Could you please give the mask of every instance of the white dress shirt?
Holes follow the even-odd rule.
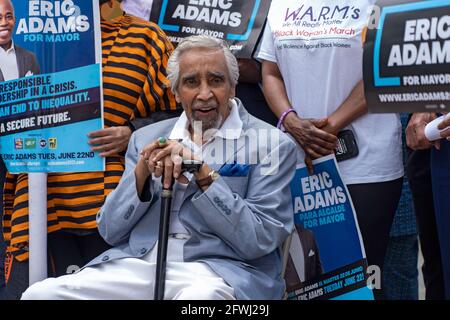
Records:
[[[169,136],[169,139],[177,140],[181,140],[181,143],[192,150],[204,160],[208,162],[206,158],[210,153],[211,148],[217,147],[217,144],[221,143],[222,139],[229,139],[233,140],[238,139],[241,135],[243,123],[240,118],[237,104],[235,100],[231,100],[231,110],[229,115],[222,125],[208,141],[201,146],[199,146],[192,141],[189,132],[189,122],[185,113],[183,113],[175,124]],[[171,216],[169,230],[169,234],[178,233],[188,233],[180,221],[178,215],[187,186],[176,181],[173,188],[173,192]],[[186,172],[184,174],[190,182],[193,176],[193,175]]]
[[[17,79],[19,78],[19,72],[14,44],[13,42],[11,46],[9,49],[5,50],[0,46],[0,69],[3,75],[5,81]]]

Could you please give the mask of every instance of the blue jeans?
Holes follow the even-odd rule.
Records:
[[[413,234],[414,235],[390,236],[389,243],[385,259],[383,274],[383,285],[385,293],[385,298],[388,300],[418,300],[418,270],[417,266],[418,244],[417,235]]]

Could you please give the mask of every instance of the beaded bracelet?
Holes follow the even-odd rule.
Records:
[[[296,114],[298,113],[292,108],[289,109],[283,112],[278,122],[277,127],[277,128],[281,130],[284,123],[284,121],[286,117],[290,112],[294,112]]]

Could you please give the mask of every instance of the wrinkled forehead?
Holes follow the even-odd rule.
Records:
[[[227,71],[227,67],[225,57],[223,52],[221,49],[211,48],[203,48],[195,48],[189,49],[181,53],[179,57],[179,63],[180,71],[189,71],[199,70],[214,72]]]

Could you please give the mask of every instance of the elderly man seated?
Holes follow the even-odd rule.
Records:
[[[165,299],[281,299],[286,285],[280,275],[282,267],[281,245],[293,228],[293,212],[290,188],[297,160],[295,144],[283,133],[248,114],[239,100],[234,97],[235,88],[239,75],[237,61],[223,41],[204,36],[192,36],[181,42],[168,61],[169,79],[177,100],[185,108],[182,116],[145,127],[135,132],[131,138],[126,157],[126,170],[116,190],[109,195],[97,218],[99,229],[104,239],[114,247],[95,259],[75,274],[45,280],[32,286],[23,294],[22,299],[153,299],[162,187],[170,187],[172,177],[176,180],[174,184],[166,270]],[[204,161],[200,169],[192,174],[183,170],[182,163],[185,159]]]

